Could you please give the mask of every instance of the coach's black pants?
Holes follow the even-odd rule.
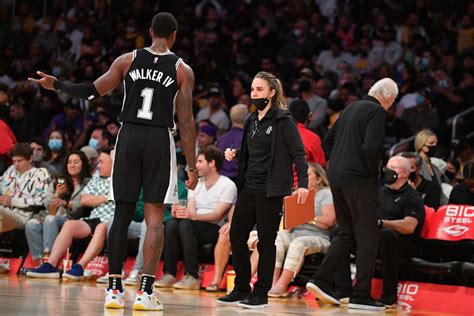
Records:
[[[238,197],[231,224],[230,235],[233,263],[236,274],[234,291],[250,293],[251,267],[247,242],[249,235],[255,224],[257,225],[258,237],[259,240],[257,246],[259,252],[258,275],[258,280],[255,284],[253,293],[258,296],[263,298],[267,298],[267,294],[271,287],[276,256],[275,240],[278,232],[281,215],[283,197],[267,197],[264,190],[255,190],[243,188]]]
[[[371,288],[371,282],[377,253],[378,229],[377,224],[378,204],[378,183],[373,183],[352,187],[331,187],[339,230],[339,234],[335,237],[330,246],[322,263],[313,278],[317,281],[321,282],[330,287],[334,278],[334,275],[339,268],[341,263],[345,261],[340,258],[347,258],[351,248],[356,246],[356,265],[357,269],[356,278],[356,282],[353,288],[352,297],[367,298],[370,296]]]

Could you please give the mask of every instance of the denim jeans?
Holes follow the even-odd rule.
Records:
[[[47,215],[43,223],[41,223],[39,219],[33,218],[28,221],[25,226],[25,232],[29,248],[32,254],[33,260],[41,259],[44,252],[50,252],[52,249],[55,240],[59,232],[63,225],[69,218],[62,216]]]

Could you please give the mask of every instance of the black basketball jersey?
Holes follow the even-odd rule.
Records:
[[[182,59],[172,53],[162,54],[158,54],[154,52],[149,48],[133,50],[133,61],[124,80],[124,99],[119,121],[126,123],[131,123],[169,128],[174,128],[175,98],[178,90],[177,79],[177,69]]]

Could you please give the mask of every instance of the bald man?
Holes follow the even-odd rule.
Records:
[[[380,211],[378,223],[380,228],[379,233],[379,256],[382,262],[383,284],[383,290],[382,297],[378,300],[385,304],[387,308],[396,307],[397,301],[397,291],[399,263],[400,258],[411,257],[417,255],[420,235],[425,216],[424,205],[420,194],[409,185],[408,181],[411,170],[411,166],[410,161],[406,158],[397,156],[391,158],[386,165],[385,176],[385,180],[386,184],[379,190]]]

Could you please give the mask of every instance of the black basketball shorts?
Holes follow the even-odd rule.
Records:
[[[112,187],[110,199],[120,202],[133,202],[138,200],[139,194],[143,186],[143,196],[144,202],[151,203],[168,204],[177,203],[178,199],[176,151],[173,137],[169,129],[155,126],[124,123],[120,129],[117,136],[112,174]]]

